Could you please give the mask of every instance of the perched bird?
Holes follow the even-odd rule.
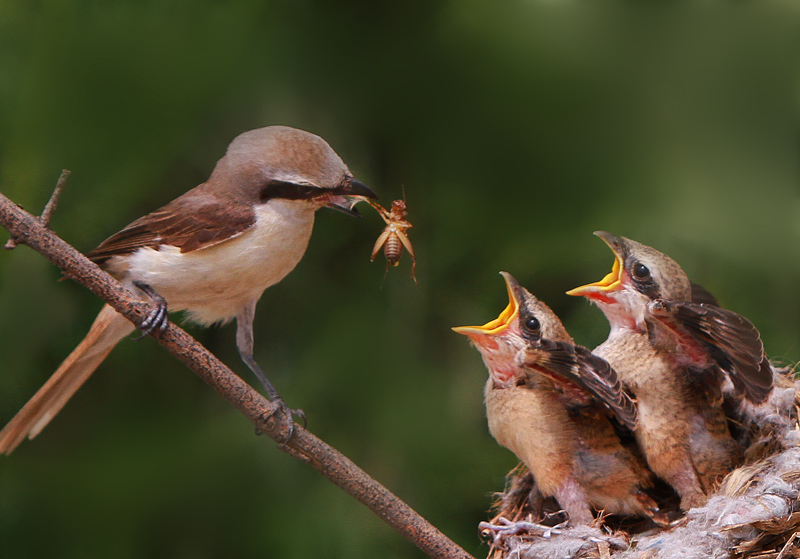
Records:
[[[186,311],[189,320],[204,326],[237,318],[236,342],[241,357],[265,387],[270,400],[278,402],[285,411],[291,413],[253,358],[253,323],[255,307],[264,290],[282,280],[303,257],[313,228],[316,209],[330,207],[358,216],[352,206],[361,198],[376,198],[374,191],[355,179],[341,159],[323,139],[307,132],[283,126],[272,126],[242,133],[231,142],[224,156],[217,163],[209,179],[163,207],[139,219],[108,239],[86,255],[133,291],[141,293],[157,307],[140,326],[145,333],[167,325],[166,311]],[[33,439],[47,424],[119,342],[136,328],[108,305],[104,306],[84,339],[43,386],[0,433],[0,452],[8,454],[27,436]]]
[[[731,437],[721,405],[723,383],[730,378],[735,395],[757,403],[764,402],[772,387],[772,372],[757,329],[742,316],[720,307],[708,292],[691,283],[682,269],[674,260],[652,248],[626,238],[600,231],[595,233],[609,245],[616,256],[612,271],[600,281],[571,290],[567,294],[586,296],[603,311],[612,326],[608,339],[594,350],[595,354],[607,360],[617,372],[621,381],[634,395],[638,403],[639,421],[635,434],[651,470],[674,487],[681,497],[681,507],[685,510],[703,503],[707,495],[740,460],[741,449]]]
[[[499,317],[482,326],[458,327],[454,331],[468,336],[480,353],[489,372],[489,378],[485,386],[485,405],[490,432],[499,443],[514,452],[532,473],[537,487],[543,496],[553,496],[568,514],[572,523],[587,524],[593,521],[591,506],[610,513],[644,515],[661,523],[665,521],[656,504],[642,489],[651,486],[651,475],[630,451],[623,447],[609,419],[612,415],[625,427],[633,429],[636,423],[636,405],[623,390],[614,370],[607,363],[574,342],[552,310],[520,286],[510,274],[502,273],[507,285],[509,304]]]

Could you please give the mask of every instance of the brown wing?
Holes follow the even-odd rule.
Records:
[[[529,344],[529,348],[525,350],[523,365],[542,371],[558,381],[557,377],[575,384],[589,392],[592,396],[618,417],[621,423],[633,431],[636,424],[637,414],[636,404],[624,390],[614,369],[603,359],[594,355],[586,348],[565,342],[555,342],[545,338]]]
[[[720,306],[715,296],[701,285],[691,282],[691,300],[695,303],[703,303],[709,305]]]
[[[713,365],[728,374],[737,392],[756,404],[766,400],[773,386],[773,377],[770,364],[765,355],[759,331],[749,320],[734,312],[719,307],[682,301],[657,301],[651,304],[653,315],[673,332],[681,346],[699,348]]]
[[[248,205],[224,202],[213,196],[190,191],[162,208],[137,220],[106,240],[86,256],[100,265],[112,256],[131,253],[142,247],[158,247],[162,245],[177,246],[183,253],[210,246],[235,236],[250,228],[255,222],[254,210]]]

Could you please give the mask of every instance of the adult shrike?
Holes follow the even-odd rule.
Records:
[[[330,207],[358,216],[352,206],[359,197],[377,198],[373,191],[355,179],[341,159],[323,139],[307,132],[283,126],[272,126],[246,132],[233,139],[208,180],[163,207],[131,223],[86,255],[135,292],[140,292],[156,306],[140,327],[145,333],[167,325],[166,312],[185,310],[190,321],[206,326],[237,318],[237,347],[243,360],[265,386],[268,396],[290,412],[253,358],[253,323],[255,306],[265,289],[281,281],[299,262],[307,248],[317,208]],[[0,452],[8,454],[26,437],[35,438],[119,342],[136,328],[109,305],[104,306],[84,339],[45,384],[0,432]]]

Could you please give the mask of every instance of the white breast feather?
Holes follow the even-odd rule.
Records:
[[[213,246],[184,253],[177,247],[163,246],[158,250],[151,248],[140,248],[129,257],[127,280],[146,283],[167,299],[170,311],[187,310],[192,321],[205,325],[231,319],[243,306],[259,298],[266,288],[280,281],[293,269],[303,256],[308,244],[314,223],[314,205],[305,201],[271,200],[256,208],[256,224],[240,235]]]

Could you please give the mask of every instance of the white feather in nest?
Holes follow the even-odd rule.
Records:
[[[744,463],[728,475],[704,506],[692,509],[665,529],[652,529],[644,533],[632,534],[622,530],[613,531],[604,525],[601,517],[593,526],[543,526],[530,521],[511,522],[499,517],[480,526],[484,533],[493,535],[490,558],[539,559],[598,558],[635,559],[725,559],[729,558],[758,559],[784,559],[800,557],[800,457],[800,428],[798,424],[798,398],[800,394],[800,382],[794,380],[794,370],[773,368],[775,387],[766,402],[757,406],[744,401],[737,402],[730,416],[741,425],[742,441],[746,447]],[[517,469],[509,474],[509,494],[526,472]]]

